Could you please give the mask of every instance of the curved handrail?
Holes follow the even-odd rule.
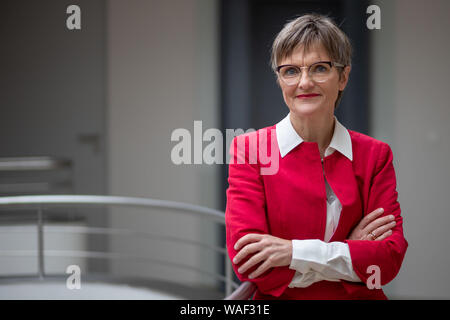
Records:
[[[30,207],[40,210],[51,207],[57,207],[62,205],[103,206],[107,205],[151,208],[170,209],[185,213],[189,213],[197,215],[200,214],[205,218],[210,219],[221,224],[225,224],[224,213],[218,210],[213,209],[197,205],[179,202],[155,199],[133,197],[111,196],[87,195],[33,195],[29,196],[22,196],[0,197],[0,209]],[[240,300],[248,299],[252,296],[256,289],[255,285],[249,282],[245,282],[237,287],[233,280],[228,283],[233,287],[237,289],[224,298],[227,300]],[[225,277],[219,276],[222,280],[229,281],[231,274],[227,273]],[[228,266],[230,262],[226,259]],[[226,249],[222,253],[226,254]]]
[[[239,287],[223,300],[248,300],[252,297],[256,290],[256,286],[254,283],[247,281],[241,283]]]
[[[0,209],[3,208],[17,207],[34,205],[41,208],[70,204],[78,205],[95,206],[114,205],[118,206],[147,207],[166,209],[170,209],[193,213],[202,215],[219,223],[224,224],[224,213],[218,210],[213,209],[197,205],[179,202],[164,200],[135,197],[87,195],[35,195],[33,196],[22,196],[0,197]]]

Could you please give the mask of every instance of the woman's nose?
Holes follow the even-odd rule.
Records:
[[[314,83],[308,73],[309,72],[302,72],[300,75],[299,83],[298,84],[298,88],[305,90],[309,89],[314,86]]]

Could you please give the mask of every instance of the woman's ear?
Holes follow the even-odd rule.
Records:
[[[343,92],[347,84],[349,79],[349,75],[351,70],[351,66],[345,66],[343,70],[341,74],[340,73],[339,84],[339,90]]]

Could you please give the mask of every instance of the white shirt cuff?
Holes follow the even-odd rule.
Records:
[[[324,280],[331,281],[337,281],[344,280],[356,282],[362,282],[353,270],[349,249],[347,244],[342,242],[333,242],[329,243],[316,239],[309,239],[307,240],[292,240],[292,259],[289,268],[297,271],[289,287],[306,287],[315,282]]]

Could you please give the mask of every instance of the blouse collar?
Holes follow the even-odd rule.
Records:
[[[277,140],[280,152],[282,158],[297,146],[304,141],[297,133],[293,127],[288,113],[288,115],[276,125],[276,132]],[[330,143],[325,152],[325,157],[331,154],[336,150],[338,151],[352,161],[352,144],[350,135],[347,129],[337,120],[336,116],[334,116],[335,124],[333,135]]]

